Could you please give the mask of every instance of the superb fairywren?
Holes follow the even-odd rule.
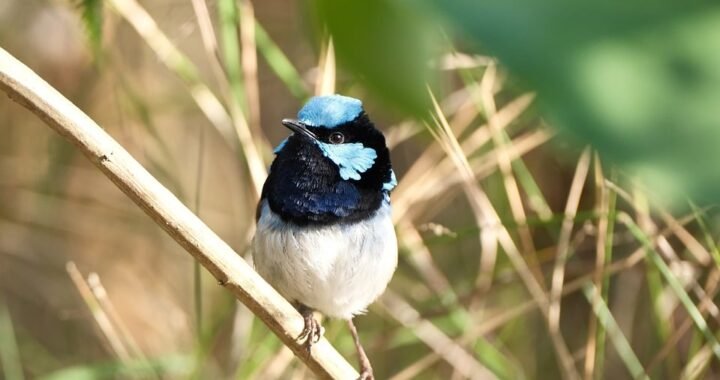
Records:
[[[359,100],[339,95],[312,97],[299,112],[297,120],[285,119],[281,122],[294,133],[275,149],[276,155],[263,188],[257,212],[257,231],[253,241],[256,270],[284,297],[294,303],[304,318],[305,326],[301,336],[308,350],[321,336],[323,330],[313,316],[314,309],[329,317],[347,320],[360,358],[361,378],[368,379],[373,377],[369,361],[361,346],[351,318],[361,313],[382,294],[394,273],[397,263],[397,241],[392,221],[389,193],[397,184],[383,134],[370,121]]]

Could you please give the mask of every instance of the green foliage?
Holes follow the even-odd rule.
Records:
[[[103,7],[103,0],[79,0],[78,3],[81,13],[81,18],[85,28],[87,38],[92,49],[93,54],[96,60],[100,60],[100,54],[102,42]]]
[[[0,374],[4,375],[4,378],[8,380],[23,380],[24,377],[13,326],[10,314],[2,299],[0,299]]]
[[[258,51],[262,54],[271,70],[275,73],[293,95],[298,98],[304,99],[309,97],[309,93],[304,84],[301,76],[292,63],[285,54],[270,37],[267,32],[260,23],[256,23],[255,36]]]
[[[510,360],[492,344],[486,340],[482,339],[478,339],[474,346],[474,351],[478,359],[500,379],[513,379],[522,380],[527,378],[519,364]]]
[[[379,97],[418,115],[425,115],[429,104],[425,86],[430,74],[429,60],[432,42],[439,31],[418,10],[390,1],[323,0],[318,2],[317,10],[321,22],[326,26],[334,41],[338,61],[346,68],[350,70]]]
[[[456,0],[437,4],[450,18],[462,33],[479,42],[539,92],[541,101],[554,124],[590,142],[608,157],[625,164],[638,172],[666,197],[686,192],[703,197],[714,195],[720,188],[720,175],[713,165],[720,157],[717,145],[720,141],[720,115],[715,111],[720,98],[720,54],[714,47],[720,39],[720,7],[713,4],[677,4],[673,2],[599,2],[589,3],[558,0],[540,3],[529,1],[493,1],[475,2]]]

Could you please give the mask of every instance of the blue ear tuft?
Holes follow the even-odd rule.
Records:
[[[328,144],[319,142],[317,143],[324,155],[334,162],[338,166],[340,175],[343,180],[360,180],[363,173],[373,166],[377,157],[377,153],[373,148],[365,147],[360,143]]]
[[[388,192],[392,191],[397,185],[398,184],[396,176],[393,170],[391,168],[390,172],[391,176],[389,181],[383,184],[383,190],[387,191]]]
[[[363,109],[361,101],[354,98],[338,95],[331,95],[327,96],[317,96],[310,99],[298,113],[298,118],[300,122],[311,126],[333,128],[352,121],[362,113]]]

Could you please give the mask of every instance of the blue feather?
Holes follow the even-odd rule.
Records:
[[[343,218],[348,216],[357,210],[361,197],[360,193],[354,186],[347,182],[339,182],[333,192],[317,193],[310,193],[299,191],[290,187],[279,200],[281,207],[280,212],[299,218],[311,214],[316,215],[331,214],[338,218]]]
[[[356,180],[361,180],[361,173],[363,173],[373,166],[377,155],[374,149],[366,147],[361,143],[329,144],[317,142],[323,154],[336,164],[339,168],[339,174],[343,180],[353,179]]]
[[[310,99],[298,113],[298,117],[299,121],[310,126],[332,128],[352,121],[362,113],[363,109],[361,101],[354,98],[338,95],[331,95],[327,96],[317,96]]]
[[[389,181],[383,184],[383,190],[388,191],[388,192],[394,189],[397,185],[397,179],[395,174],[393,170],[391,168],[391,177]]]

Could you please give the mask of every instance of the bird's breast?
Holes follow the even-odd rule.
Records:
[[[253,244],[254,251],[253,255],[257,271],[282,294],[291,301],[296,301],[316,309],[329,316],[343,318],[349,318],[361,312],[381,294],[390,280],[397,264],[397,243],[391,217],[390,205],[386,202],[368,218],[358,222],[316,226],[301,226],[285,221],[269,207],[267,201],[263,201],[256,234]]]

